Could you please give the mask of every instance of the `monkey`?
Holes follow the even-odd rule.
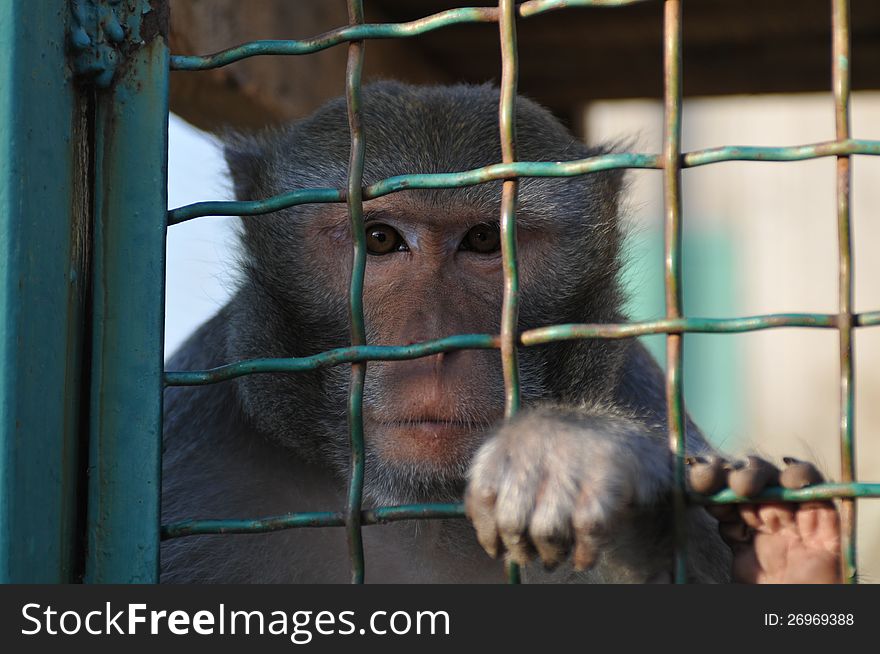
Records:
[[[505,559],[521,563],[524,582],[669,582],[672,565],[672,457],[667,442],[663,373],[644,347],[635,339],[581,339],[518,349],[523,411],[504,422],[502,367],[498,350],[458,350],[405,361],[368,361],[363,400],[366,506],[464,501],[469,520],[404,521],[363,529],[368,582],[502,582]],[[166,388],[164,399],[162,522],[196,518],[241,518],[342,508],[349,469],[348,365],[292,373],[253,374],[206,386]],[[409,189],[363,202],[367,258],[363,298],[367,343],[379,345],[409,345],[460,333],[499,333],[503,283],[499,222],[501,181],[449,189]],[[345,203],[300,205],[240,221],[240,279],[233,295],[167,362],[168,370],[204,370],[235,361],[266,357],[303,357],[350,344],[348,307],[353,245]],[[519,330],[564,323],[624,323],[621,281],[623,171],[612,170],[568,178],[523,178],[519,181],[516,220],[521,286]],[[364,185],[400,174],[452,172],[477,168],[501,161],[497,89],[489,85],[413,86],[385,80],[362,88],[362,117],[365,140]],[[834,582],[836,512],[828,502],[809,507],[773,505],[788,527],[802,513],[822,520],[823,530],[781,537],[781,517],[755,505],[709,510],[690,505],[686,513],[689,582],[771,581],[762,564],[784,581],[786,554],[808,543],[806,557]],[[268,534],[198,536],[164,541],[161,550],[162,582],[345,582],[349,575],[347,543],[341,530],[297,528]],[[228,134],[223,147],[236,199],[260,199],[299,188],[346,187],[350,142],[345,99],[339,97],[301,121],[254,135]],[[520,161],[579,160],[612,151],[582,144],[547,110],[522,96],[516,102],[517,149]],[[755,493],[779,480],[779,470],[761,459],[726,465],[688,417],[686,431],[692,487],[707,493],[731,482]],[[813,468],[795,461],[789,484],[816,483]],[[771,537],[777,548],[758,547],[758,535]]]

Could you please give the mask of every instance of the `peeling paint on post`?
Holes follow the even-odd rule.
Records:
[[[167,206],[167,143],[169,54],[166,40],[167,22],[164,0],[153,0],[151,10],[143,16],[140,42],[116,69],[112,86],[97,93],[95,127],[95,164],[93,321],[89,471],[89,502],[87,526],[86,581],[94,583],[145,583],[158,581],[162,397],[165,218]]]

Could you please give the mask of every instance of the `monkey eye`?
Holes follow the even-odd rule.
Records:
[[[498,223],[484,223],[472,227],[466,234],[461,244],[461,250],[472,251],[482,254],[488,254],[496,252],[500,249],[500,227]]]
[[[367,250],[369,254],[378,256],[400,251],[405,251],[408,249],[402,237],[396,230],[389,226],[384,224],[375,224],[366,226],[366,242]]]

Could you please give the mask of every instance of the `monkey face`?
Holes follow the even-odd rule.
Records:
[[[368,344],[404,345],[461,334],[499,334],[503,289],[502,261],[498,233],[501,181],[466,188],[401,191],[364,203],[364,230],[368,249],[363,300]],[[459,484],[445,496],[458,498],[469,462],[488,429],[502,417],[504,393],[500,355],[496,350],[447,352],[412,361],[368,362],[363,410],[367,453],[366,490],[381,502],[441,497],[438,488]],[[348,309],[353,245],[347,208],[339,203],[300,206],[243,221],[245,319],[236,326],[234,358],[311,355],[350,343]],[[614,172],[576,179],[520,179],[516,222],[521,292],[519,329],[571,322],[607,322],[619,319],[617,200],[621,178]],[[363,185],[399,174],[448,172],[478,168],[500,161],[497,116],[498,92],[488,87],[411,87],[385,83],[364,88],[363,119],[367,135]],[[334,102],[290,129],[232,142],[226,153],[239,199],[266,197],[296,188],[345,187],[350,144],[344,103]],[[238,383],[252,421],[267,435],[309,456],[333,460],[342,475],[348,470],[346,399],[350,375],[345,366],[307,373],[242,378]],[[579,401],[607,391],[617,345],[582,341],[519,350],[522,395],[525,404],[541,399]],[[549,112],[521,98],[518,111],[519,157],[525,161],[578,159],[602,152],[577,143]],[[396,488],[394,498],[375,489]]]
[[[406,345],[462,334],[499,333],[503,282],[498,214],[457,202],[425,202],[425,195],[415,191],[365,202],[364,221],[367,250],[364,302],[368,343],[379,345]],[[481,443],[483,433],[503,416],[503,385],[500,357],[497,351],[472,350],[448,352],[409,361],[369,362],[364,401],[365,434],[368,447],[387,465],[419,469],[424,474],[442,475],[459,469]],[[308,248],[306,258],[318,263],[320,278],[327,280],[338,305],[346,299],[351,270],[351,241],[347,213],[343,207],[332,207],[315,215],[300,244]],[[528,224],[517,229],[522,288],[527,295],[533,278],[540,278],[540,264],[556,244],[554,230],[529,228]],[[536,398],[544,386],[541,374],[525,374],[525,395]]]

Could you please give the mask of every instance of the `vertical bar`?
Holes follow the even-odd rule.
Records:
[[[89,104],[73,85],[65,58],[66,12],[55,3],[8,0],[0,3],[0,43],[4,44],[0,65],[0,583],[59,583],[75,581],[78,573],[79,483],[82,406],[84,321],[87,283],[88,194],[85,188]]]
[[[167,208],[167,143],[169,54],[166,40],[167,26],[160,15],[151,15],[152,35],[142,26],[143,43],[128,54],[111,87],[97,92],[95,166],[93,328],[86,581],[92,583],[150,583],[158,580],[160,473],[162,402],[165,219]]]
[[[854,390],[853,325],[852,234],[850,210],[850,194],[851,178],[850,155],[837,156],[837,202],[839,281],[839,312],[838,319],[839,341],[841,482],[855,482],[854,403]],[[832,0],[833,56],[832,69],[835,110],[836,138],[841,141],[850,138],[850,45],[849,0]],[[856,583],[856,507],[855,498],[841,499],[842,545],[842,578],[847,583]]]
[[[501,322],[501,353],[505,391],[505,419],[511,419],[520,408],[521,399],[517,349],[517,331],[519,296],[519,282],[517,256],[515,215],[517,200],[518,182],[515,178],[503,181],[501,204],[500,224],[504,282],[504,289]],[[499,124],[503,164],[516,161],[516,102],[518,71],[516,28],[516,7],[513,0],[499,0],[499,26],[501,46],[502,68],[499,108]],[[508,575],[510,583],[520,583],[520,568],[514,563],[508,563]]]
[[[349,44],[346,77],[346,95],[351,142],[348,176],[347,201],[354,247],[350,297],[351,345],[356,346],[366,344],[363,304],[363,291],[366,260],[366,250],[363,217],[363,200],[362,195],[365,142],[361,120],[361,80],[364,57],[364,41],[353,41]],[[364,583],[365,569],[361,522],[361,515],[364,475],[364,442],[362,409],[366,367],[366,362],[352,364],[348,411],[351,449],[349,490],[346,511],[346,526],[352,570],[351,577],[353,584]],[[364,23],[362,0],[348,0],[349,25]]]
[[[664,10],[664,139],[663,162],[665,217],[665,260],[666,316],[669,320],[682,318],[681,267],[681,109],[682,101],[681,58],[681,33],[682,27],[681,0],[666,0]],[[685,413],[683,393],[683,334],[671,334],[667,335],[667,362],[666,391],[669,444],[674,457],[674,473],[673,496],[675,548],[674,552],[673,577],[676,583],[686,583],[685,470],[684,460],[686,448]]]

